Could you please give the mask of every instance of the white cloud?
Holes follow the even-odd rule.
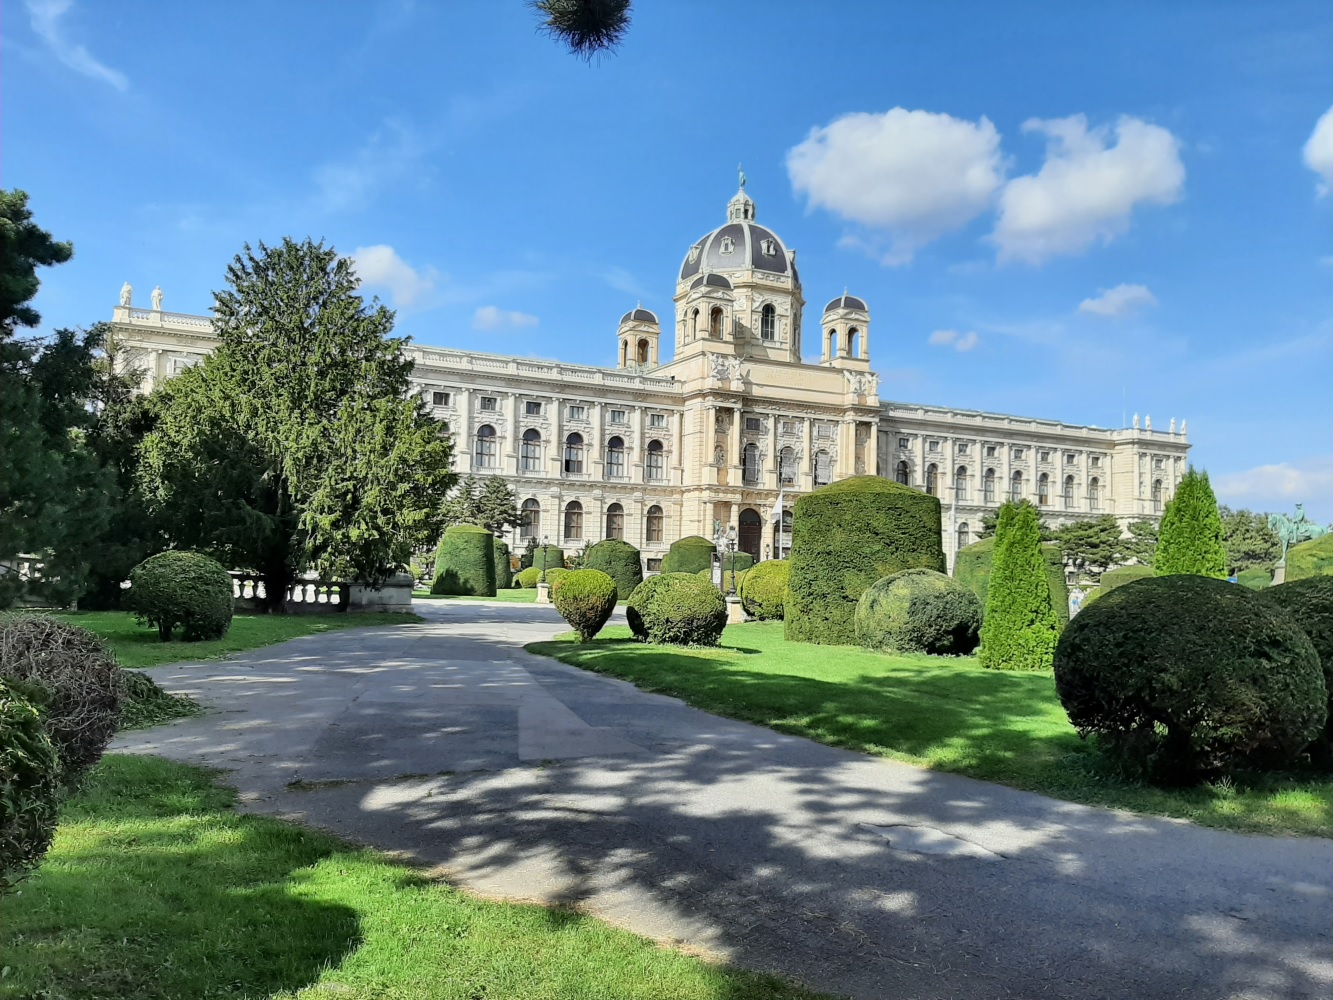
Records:
[[[1157,299],[1146,286],[1135,284],[1121,284],[1107,290],[1103,290],[1097,297],[1083,300],[1078,307],[1080,312],[1111,318],[1118,318],[1134,314],[1143,309],[1150,308],[1157,304]]]
[[[358,247],[351,254],[357,273],[364,284],[387,289],[394,306],[409,306],[434,289],[440,274],[432,267],[415,269],[404,261],[390,245],[376,245],[368,247]]]
[[[32,29],[48,46],[60,61],[77,72],[108,83],[120,91],[128,90],[128,81],[125,75],[101,62],[92,55],[84,45],[71,42],[65,36],[61,20],[73,5],[73,0],[25,0]]]
[[[1333,106],[1318,119],[1312,133],[1303,148],[1303,159],[1308,168],[1320,175],[1322,181],[1318,186],[1319,196],[1325,196],[1333,186]]]
[[[1306,503],[1312,517],[1326,517],[1333,513],[1327,507],[1326,498],[1333,494],[1333,455],[1310,459],[1298,465],[1287,463],[1268,464],[1235,473],[1221,475],[1215,478],[1213,484],[1220,500],[1225,503],[1284,509],[1297,502]],[[1315,504],[1323,504],[1322,510]]]
[[[477,307],[473,317],[473,329],[488,331],[536,326],[540,322],[537,316],[517,311],[506,311],[492,305]]]
[[[326,164],[316,170],[314,176],[320,207],[326,211],[366,208],[380,188],[403,180],[420,169],[425,149],[415,131],[403,122],[389,121],[378,131],[372,134],[358,150],[345,160]]]
[[[1054,255],[1081,252],[1097,241],[1105,243],[1128,230],[1133,209],[1139,204],[1169,204],[1181,198],[1186,172],[1179,155],[1179,142],[1168,130],[1132,117],[1123,117],[1115,124],[1113,146],[1109,127],[1088,130],[1086,117],[1080,114],[1061,119],[1045,120],[1031,119],[1023,125],[1024,132],[1037,132],[1048,136],[1047,158],[1038,174],[1013,178],[1000,194],[999,217],[992,237],[999,248],[999,259],[1039,263]]]
[[[787,168],[794,190],[807,196],[810,207],[824,208],[846,220],[888,236],[890,244],[884,263],[905,264],[923,244],[960,227],[988,209],[1003,181],[1004,166],[1000,151],[1000,135],[985,116],[975,123],[940,113],[896,107],[882,114],[852,113],[836,119],[827,126],[815,128],[787,154]]]
[[[928,338],[928,343],[934,346],[950,346],[959,352],[969,352],[978,344],[979,340],[978,334],[972,331],[963,333],[953,330],[941,329],[931,333]]]

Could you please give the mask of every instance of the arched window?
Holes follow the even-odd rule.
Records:
[[[1046,506],[1050,504],[1049,487],[1049,475],[1046,473],[1041,473],[1038,478],[1038,504],[1041,506]]]
[[[613,478],[623,478],[625,474],[625,447],[623,439],[618,436],[613,436],[607,441],[606,460],[606,476]]]
[[[610,539],[624,539],[624,514],[623,507],[619,502],[608,505],[606,512],[606,526],[605,538]]]
[[[962,522],[957,525],[956,534],[956,548],[960,550],[970,544],[970,530],[967,522]]]
[[[1099,511],[1101,506],[1101,487],[1099,477],[1092,477],[1089,482],[1088,492],[1089,498],[1089,507],[1091,511]]]
[[[536,472],[540,470],[541,448],[541,435],[537,429],[530,428],[523,433],[520,446],[520,469],[524,472]]]
[[[776,310],[772,304],[765,304],[761,311],[760,331],[762,341],[776,341]]]
[[[968,474],[966,466],[958,466],[955,473],[954,482],[954,487],[955,499],[962,501],[967,499],[967,476]]]
[[[829,358],[836,358],[838,355],[838,331],[835,329],[829,331],[828,340],[828,354]]]
[[[645,480],[650,481],[664,481],[666,477],[664,446],[660,440],[653,440],[648,443],[646,451],[645,466]]]
[[[936,464],[932,463],[927,467],[925,475],[925,489],[926,493],[933,496],[937,494],[937,488],[938,468]]]
[[[479,468],[490,468],[494,466],[496,455],[496,430],[490,425],[482,425],[477,429],[475,441],[475,465]]]
[[[1152,482],[1151,500],[1153,512],[1159,514],[1162,510],[1162,480],[1157,479]]]
[[[628,341],[622,341],[622,353],[621,366],[625,368],[628,364],[629,345]]]
[[[565,442],[564,463],[564,472],[571,474],[582,474],[584,470],[584,440],[580,433],[574,432],[568,435]]]
[[[814,486],[828,485],[831,481],[832,469],[831,457],[828,451],[821,449],[815,453],[814,468]]]
[[[1017,502],[1023,498],[1023,475],[1021,471],[1015,471],[1011,476],[1010,501]]]
[[[797,465],[795,450],[790,447],[783,447],[779,453],[779,477],[781,485],[792,485],[796,483]]]
[[[564,516],[564,538],[568,540],[581,540],[583,536],[583,511],[581,503],[577,501],[571,501],[566,506]]]
[[[743,478],[746,483],[754,484],[760,481],[760,462],[758,444],[750,443],[743,448]]]
[[[895,481],[902,485],[909,485],[910,473],[908,462],[904,460],[900,460],[897,464],[895,472]]]
[[[709,317],[709,337],[716,339],[720,339],[723,335],[723,311],[721,307],[716,306],[711,309]]]
[[[645,543],[662,543],[664,536],[664,515],[662,507],[658,505],[653,505],[648,508],[646,516],[645,533]]]
[[[520,538],[535,538],[539,534],[540,518],[541,513],[540,504],[535,498],[530,498],[523,501],[521,508]]]
[[[1074,502],[1075,480],[1073,475],[1066,475],[1063,486],[1063,500],[1064,508],[1069,510],[1074,508]]]
[[[637,362],[641,364],[646,364],[650,361],[649,356],[650,347],[648,339],[644,338],[638,341],[637,348]]]
[[[992,468],[985,471],[983,479],[983,498],[985,502],[990,503],[995,502],[995,487],[996,475],[995,470]]]
[[[848,352],[849,356],[855,358],[860,357],[860,350],[861,336],[859,330],[853,327],[848,330],[847,335]]]
[[[691,314],[690,339],[692,340],[697,339],[698,335],[699,321],[700,312],[698,308],[694,308]]]

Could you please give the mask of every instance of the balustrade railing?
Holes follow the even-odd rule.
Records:
[[[286,589],[285,602],[288,610],[341,612],[347,610],[350,583],[315,579],[294,580]],[[267,600],[267,590],[264,580],[255,574],[232,570],[233,592],[237,608],[260,608]]]

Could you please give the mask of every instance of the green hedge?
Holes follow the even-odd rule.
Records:
[[[1085,736],[1096,734],[1111,753],[1145,776],[1161,782],[1185,782],[1238,768],[1289,766],[1324,729],[1328,708],[1328,695],[1318,652],[1292,617],[1263,595],[1217,579],[1192,574],[1142,579],[1111,591],[1072,620],[1059,642],[1054,662],[1056,689],[1073,725]]]
[[[509,545],[503,540],[496,537],[493,541],[493,556],[495,580],[496,591],[514,588]]]
[[[663,560],[661,569],[662,573],[697,573],[701,570],[711,568],[716,549],[713,542],[701,536],[696,535],[683,537],[672,544]]]
[[[1333,533],[1319,538],[1297,544],[1288,550],[1285,580],[1290,581],[1324,575],[1333,575]]]
[[[742,551],[723,553],[719,559],[724,569],[729,572],[733,565],[738,573],[749,570],[756,564],[754,558],[750,553]]]
[[[1154,573],[1159,576],[1182,575],[1198,575],[1220,579],[1227,578],[1227,556],[1222,523],[1215,496],[1206,473],[1197,471],[1191,467],[1182,478],[1162,515],[1153,563]]]
[[[494,537],[488,529],[477,525],[463,523],[449,527],[440,541],[435,564],[436,576],[431,588],[431,594],[449,595],[494,596],[496,592],[495,562],[493,553]]]
[[[565,568],[565,553],[559,546],[549,545],[543,546],[537,546],[533,549],[531,566],[540,570],[544,564],[548,571],[553,568]],[[545,553],[545,562],[543,562],[543,553]]]
[[[1095,599],[1099,599],[1106,594],[1126,584],[1142,579],[1150,578],[1157,575],[1152,566],[1140,565],[1128,565],[1109,570],[1101,574],[1097,588],[1089,593],[1083,603],[1084,608]]]
[[[639,550],[630,544],[618,539],[607,539],[591,545],[584,554],[582,568],[599,570],[612,578],[619,594],[626,597],[643,581],[642,560]]]
[[[1048,574],[1048,564],[1041,549],[1039,512],[1031,504],[1007,503],[1001,506],[998,516],[993,566],[980,636],[978,659],[984,668],[1012,670],[1049,670],[1062,623],[1055,611]]]
[[[40,711],[0,677],[0,898],[18,881],[38,865],[49,847],[56,829],[61,792],[61,767],[58,752],[47,732]]]
[[[956,580],[971,589],[978,598],[984,613],[992,570],[995,540],[993,536],[967,546],[956,552],[953,575]],[[1062,626],[1069,620],[1069,597],[1063,558],[1059,545],[1045,543],[1040,547],[1047,566],[1046,575],[1050,587],[1053,607]]]
[[[778,620],[783,618],[784,603],[790,575],[790,563],[786,560],[773,559],[760,562],[745,575],[744,584],[738,589],[746,615],[758,620]]]
[[[725,600],[717,588],[709,581],[695,574],[679,573],[664,573],[646,579],[630,597],[626,607],[627,619],[636,638],[656,643],[687,645],[716,646],[726,625],[727,613]]]
[[[515,585],[521,588],[528,589],[535,588],[540,579],[541,571],[535,567],[529,567],[522,570],[514,576]]]
[[[1260,591],[1269,588],[1272,583],[1272,574],[1271,570],[1259,567],[1254,567],[1239,571],[1237,575],[1237,583],[1252,590]]]
[[[575,571],[567,569],[563,567],[551,567],[546,570],[546,582],[551,589],[552,598],[560,582],[570,573]],[[539,583],[540,581],[540,569],[539,571]]]
[[[1287,582],[1264,590],[1262,597],[1287,613],[1310,639],[1320,659],[1329,700],[1329,715],[1323,737],[1322,755],[1326,761],[1333,756],[1333,575],[1323,575]]]
[[[149,557],[130,571],[129,579],[131,586],[124,598],[125,605],[141,623],[156,628],[162,641],[169,641],[178,626],[185,641],[215,640],[225,636],[230,627],[234,610],[233,585],[231,577],[220,563],[199,553],[172,550]]]
[[[973,591],[945,574],[925,569],[912,569],[893,574],[878,581],[865,590],[858,603],[854,619],[857,640],[863,647],[890,652],[919,652],[938,655],[967,655],[976,648],[982,620],[981,604]]]
[[[604,626],[614,610],[617,598],[617,587],[615,582],[608,574],[596,569],[585,569],[567,571],[557,588],[553,588],[553,602],[558,612],[579,635],[581,642],[590,642]]]
[[[784,607],[785,633],[787,640],[836,644],[855,643],[854,612],[861,593],[875,581],[903,569],[922,568],[944,571],[945,559],[941,544],[940,500],[907,487],[872,475],[848,478],[801,497],[795,504],[789,586]]]

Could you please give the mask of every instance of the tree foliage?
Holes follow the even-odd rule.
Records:
[[[978,656],[983,666],[995,669],[1041,670],[1050,668],[1060,630],[1060,622],[1053,605],[1042,548],[1036,508],[1029,504],[1006,503],[1000,507],[993,563]]]
[[[538,14],[540,30],[564,43],[573,54],[590,61],[594,56],[614,50],[629,30],[631,0],[530,0],[530,5]]]
[[[67,262],[73,255],[73,243],[57,241],[33,221],[26,191],[0,191],[0,342],[11,338],[19,327],[35,328],[40,322],[40,315],[29,304],[36,294],[40,284],[35,269]]]
[[[495,533],[501,533],[505,528],[517,526],[522,522],[515,493],[506,480],[498,476],[491,476],[480,479],[471,473],[458,482],[446,499],[444,510],[447,522],[451,524],[467,523],[482,526]]]
[[[1025,498],[1018,501],[1005,501],[1009,504],[1024,505],[1031,507],[1037,514],[1040,530],[1040,535],[1043,542],[1054,541],[1055,533],[1047,524],[1041,510],[1030,500]],[[996,534],[999,513],[999,509],[985,512],[981,518],[981,529],[978,535],[979,540],[992,537]]]
[[[1200,472],[1190,467],[1180,482],[1162,517],[1154,569],[1158,576],[1193,575],[1224,578],[1228,575],[1227,556],[1218,506],[1206,472]]]
[[[1269,526],[1267,513],[1257,513],[1243,508],[1234,510],[1222,504],[1218,509],[1222,524],[1228,567],[1239,572],[1250,569],[1271,569],[1281,556],[1281,541]]]
[[[1159,534],[1158,525],[1151,520],[1137,520],[1128,525],[1129,536],[1123,540],[1125,555],[1146,566],[1152,566],[1155,560]]]
[[[271,610],[279,610],[291,579],[310,568],[330,578],[382,581],[438,535],[445,518],[440,500],[452,484],[451,447],[443,427],[408,390],[411,364],[401,339],[392,338],[393,313],[377,303],[364,303],[351,262],[320,242],[284,240],[276,247],[245,248],[226,269],[227,287],[215,294],[215,327],[220,346],[201,363],[159,389],[157,425],[143,439],[139,477],[143,491],[176,546],[208,551],[230,566],[262,573]]]
[[[1086,572],[1096,576],[1108,569],[1125,561],[1125,548],[1120,527],[1114,516],[1104,515],[1093,519],[1071,522],[1054,531],[1054,540],[1059,546],[1064,560],[1073,565],[1080,574]]]

